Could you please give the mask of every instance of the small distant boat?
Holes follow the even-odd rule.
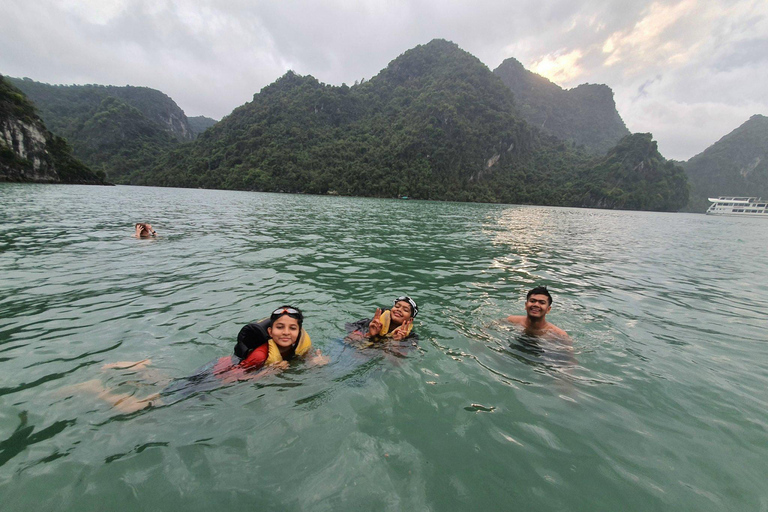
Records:
[[[750,197],[730,197],[723,196],[716,198],[707,198],[712,203],[705,214],[716,215],[753,216],[757,216],[768,217],[768,202],[760,198]]]

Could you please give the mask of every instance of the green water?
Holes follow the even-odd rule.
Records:
[[[0,194],[0,510],[331,510],[634,510],[768,510],[768,392],[768,255],[768,223],[761,219],[517,206],[381,200],[156,188],[4,185]],[[314,344],[330,356],[330,364],[316,369],[298,363],[284,373],[179,397],[134,413],[125,413],[76,385],[91,381],[138,398],[160,391],[168,380],[184,378],[206,363],[231,352],[238,328],[287,302],[303,307]],[[404,292],[416,298],[422,310],[415,323],[420,345],[402,357],[376,350],[359,351],[341,343],[345,322],[368,316]],[[548,283],[556,301],[548,318],[574,337],[575,364],[556,347],[527,345],[513,328],[495,321],[521,311],[526,289]],[[148,358],[153,362],[144,371],[101,369],[105,363]],[[150,221],[160,236],[155,240],[131,238],[135,221]]]

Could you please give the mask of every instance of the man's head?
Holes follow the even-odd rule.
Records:
[[[530,290],[527,294],[526,298],[527,300],[533,295],[545,295],[548,299],[548,304],[550,307],[553,301],[551,296],[546,286],[539,286]]]
[[[527,292],[525,308],[527,316],[532,319],[543,319],[550,310],[551,310],[552,298],[549,292],[545,286],[535,288]]]

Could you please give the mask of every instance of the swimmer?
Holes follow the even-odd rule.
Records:
[[[389,310],[377,309],[372,319],[364,319],[351,324],[347,324],[347,330],[351,339],[364,338],[374,339],[389,338],[400,341],[411,335],[413,327],[413,321],[419,310],[414,300],[407,296],[401,296],[394,300],[393,307]]]
[[[317,366],[327,364],[330,359],[317,350],[310,355],[311,339],[303,328],[303,315],[299,309],[291,306],[282,306],[272,312],[268,320],[245,326],[238,337],[238,348],[245,333],[253,333],[253,326],[266,324],[266,332],[269,338],[253,339],[247,340],[250,347],[236,355],[222,357],[202,367],[191,376],[178,380],[161,392],[139,399],[131,394],[114,392],[108,389],[98,380],[89,381],[69,388],[94,393],[101,399],[111,404],[123,413],[131,413],[159,403],[162,395],[175,394],[186,395],[215,388],[224,383],[229,383],[257,378],[286,369],[294,358],[306,356],[310,365]],[[134,371],[146,368],[150,361],[146,360],[135,362],[121,362],[104,365],[101,369],[114,369]]]
[[[373,318],[369,323],[368,330],[365,337],[388,336],[397,341],[403,340],[410,335],[413,324],[413,320],[418,313],[418,308],[414,300],[407,296],[402,296],[395,299],[391,309],[383,312],[381,308],[377,308]]]
[[[234,368],[248,369],[265,365],[269,366],[274,365],[284,368],[288,368],[288,361],[295,357],[308,355],[311,347],[311,340],[308,334],[303,329],[303,315],[299,309],[288,305],[279,308],[272,312],[267,328],[268,340],[252,349],[240,344],[241,340],[260,327],[255,324],[250,324],[243,328],[238,337],[238,345],[235,350],[236,355],[231,358],[222,358],[218,361],[230,370]],[[311,364],[326,364],[329,360],[317,350],[310,359]],[[214,372],[222,373],[215,365]],[[227,366],[227,361],[233,362]]]
[[[552,298],[546,287],[535,287],[527,293],[525,306],[526,316],[520,316],[511,315],[506,318],[508,322],[522,326],[526,334],[537,337],[549,337],[554,338],[568,345],[572,344],[571,339],[565,331],[548,322],[545,316],[551,311],[552,303]]]
[[[151,224],[145,223],[135,223],[135,237],[138,238],[148,237],[152,237],[156,236],[156,231],[153,230]]]

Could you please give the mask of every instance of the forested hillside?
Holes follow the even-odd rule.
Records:
[[[205,116],[194,116],[188,118],[189,125],[194,136],[196,137],[203,132],[208,128],[212,126],[217,122],[215,119],[209,118]]]
[[[577,190],[583,191],[581,204],[605,208],[664,211],[681,209],[688,201],[689,189],[686,177],[682,167],[664,158],[658,151],[657,144],[649,133],[637,133],[624,138],[604,157],[596,159],[577,179],[573,186]]]
[[[64,139],[50,133],[38,116],[34,107],[20,90],[15,88],[0,74],[0,181],[63,183],[103,184],[104,174],[98,175],[72,156],[72,150]]]
[[[612,91],[607,85],[583,84],[573,89],[565,90],[543,77],[525,69],[520,62],[513,58],[509,58],[493,71],[513,91],[516,105],[523,118],[534,126],[554,135],[559,138],[582,146],[588,151],[599,154],[604,154],[624,137],[630,134],[616,109]]]
[[[52,132],[67,139],[74,149],[75,155],[93,168],[105,172],[109,180],[119,183],[127,182],[131,173],[151,167],[156,161],[157,157],[182,141],[189,141],[196,137],[184,113],[172,99],[159,91],[143,87],[121,87],[94,85],[76,86],[50,85],[27,79],[12,78],[11,82],[24,92],[36,106],[43,120]]]
[[[315,193],[473,201],[618,207],[674,210],[685,204],[685,178],[680,167],[668,166],[661,156],[625,154],[622,166],[604,157],[598,160],[529,125],[518,114],[511,91],[477,59],[448,41],[438,40],[405,52],[369,81],[352,87],[326,85],[309,76],[303,77],[290,72],[254,96],[253,102],[241,106],[190,144],[171,152],[151,171],[135,175],[135,184]],[[681,189],[658,196],[638,192],[666,184]],[[638,179],[627,179],[641,163]],[[591,178],[602,181],[587,184]]]
[[[768,116],[754,115],[749,120],[708,148],[683,164],[691,185],[691,198],[688,210],[696,212],[704,212],[709,204],[707,197],[728,196],[753,196],[768,199]]]

